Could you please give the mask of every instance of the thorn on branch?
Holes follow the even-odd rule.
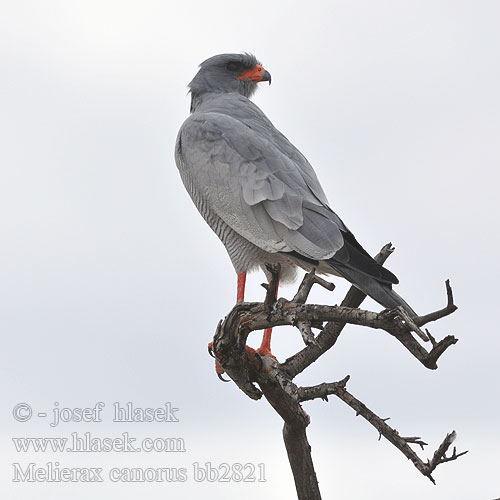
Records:
[[[285,421],[284,439],[288,450],[295,452],[296,435],[302,431],[300,457],[305,456],[310,460],[310,450],[305,437],[305,429],[309,423],[309,417],[302,408],[301,402],[318,398],[328,402],[329,395],[335,395],[371,424],[379,433],[379,441],[383,435],[410,460],[420,472],[433,482],[432,473],[439,464],[458,458],[468,452],[446,454],[455,436],[454,432],[448,435],[434,454],[432,460],[422,461],[410,445],[417,444],[422,450],[427,444],[418,436],[401,437],[397,430],[387,424],[388,418],[380,418],[345,389],[349,376],[337,382],[325,383],[310,387],[297,387],[292,380],[334,345],[346,324],[355,324],[385,331],[392,335],[408,349],[412,355],[428,368],[435,369],[437,360],[447,348],[458,341],[451,335],[438,342],[427,329],[420,330],[425,323],[450,314],[456,309],[449,280],[446,281],[447,305],[445,309],[412,319],[401,307],[377,313],[358,309],[365,295],[357,289],[351,288],[340,307],[305,303],[315,282],[332,291],[335,286],[316,276],[314,272],[306,274],[293,300],[276,299],[280,266],[266,266],[266,274],[269,280],[264,303],[241,303],[234,307],[223,322],[219,322],[213,343],[213,352],[227,374],[246,395],[253,399],[258,399],[263,395]],[[248,355],[249,349],[245,347],[248,334],[252,331],[284,325],[295,325],[299,330],[307,346],[281,364],[272,358]],[[392,244],[386,244],[375,259],[381,264],[393,251]],[[413,332],[433,346],[429,352],[418,341]],[[302,458],[294,470],[304,470]],[[322,328],[321,332],[315,336],[311,328]]]
[[[424,475],[434,482],[431,474],[436,467],[441,463],[456,459],[465,454],[466,452],[457,454],[455,449],[451,457],[446,457],[446,451],[455,437],[455,432],[448,435],[436,451],[432,460],[425,463],[418,456],[408,444],[416,444],[423,448],[427,444],[419,437],[414,436],[406,437],[401,437],[397,430],[393,428],[386,423],[389,418],[382,418],[378,416],[363,403],[357,399],[344,388],[340,388],[340,383],[331,384],[321,384],[312,388],[302,388],[298,391],[308,391],[314,390],[319,392],[327,389],[327,394],[333,394],[356,411],[356,416],[360,415],[378,431],[380,440],[382,435],[403,453],[407,458],[411,460],[417,469]]]
[[[382,436],[382,432],[381,429],[378,429],[379,434],[378,441],[380,441]],[[390,417],[385,418],[381,419],[381,421],[385,423],[386,421],[390,420]]]
[[[433,347],[435,347],[437,343],[435,339],[430,333],[428,329],[425,329],[425,331]]]
[[[297,353],[288,358],[281,366],[292,379],[304,370],[335,344],[341,332],[348,323],[353,323],[383,329],[392,335],[408,349],[413,356],[429,369],[437,369],[436,360],[451,344],[449,339],[442,343],[436,342],[432,335],[428,336],[428,330],[422,331],[420,327],[430,315],[410,319],[404,310],[385,310],[380,313],[368,314],[364,311],[364,316],[359,312],[356,320],[354,312],[359,307],[366,295],[355,287],[351,287],[337,311],[341,312],[342,308],[349,309],[351,314],[347,313],[343,318],[339,317],[335,318],[318,315],[319,307],[306,314],[311,322],[311,326],[315,326],[311,320],[322,320],[326,322],[321,332],[315,337],[316,345],[309,345]],[[307,274],[304,278],[299,290],[289,305],[300,303],[306,300],[314,275]],[[383,264],[387,258],[394,250],[390,243],[383,247],[375,259],[378,263]],[[414,337],[410,332],[415,332],[422,340],[427,341],[433,337],[431,355]],[[449,302],[452,303],[452,296],[449,291]],[[450,307],[445,314],[453,312]],[[448,284],[446,290],[451,290]]]
[[[423,451],[425,446],[429,445],[423,441],[422,441],[420,437],[402,437],[407,443],[412,444],[416,444],[420,446]]]

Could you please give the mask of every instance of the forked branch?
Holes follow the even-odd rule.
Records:
[[[343,380],[333,383],[324,383],[311,387],[302,387],[298,389],[298,396],[300,401],[305,401],[320,398],[327,401],[329,395],[335,395],[345,403],[356,411],[356,416],[360,415],[372,425],[379,433],[379,439],[383,436],[388,440],[408,458],[423,475],[427,477],[435,484],[435,481],[431,474],[439,464],[454,460],[467,453],[467,451],[456,454],[456,447],[450,457],[445,455],[456,436],[455,430],[448,434],[435,452],[432,459],[425,462],[417,456],[417,453],[408,445],[413,444],[419,445],[422,451],[427,444],[418,437],[406,437],[400,436],[399,432],[387,424],[387,418],[383,419],[378,416],[365,405],[346,390],[346,384],[350,376],[346,376]]]
[[[428,369],[436,369],[438,358],[458,340],[450,335],[437,342],[428,330],[423,331],[421,327],[430,322],[443,318],[456,310],[450,283],[446,280],[447,304],[444,308],[412,319],[400,308],[375,312],[358,309],[366,295],[354,287],[350,289],[340,306],[305,304],[313,285],[318,284],[332,291],[335,286],[312,273],[307,273],[294,297],[290,302],[282,298],[275,300],[280,267],[268,266],[267,273],[269,278],[265,301],[261,303],[238,303],[217,327],[213,342],[213,351],[220,364],[229,376],[248,397],[258,400],[263,395],[284,420],[283,435],[297,490],[299,500],[317,500],[321,498],[311,456],[311,448],[307,440],[306,429],[310,420],[300,403],[317,398],[328,400],[328,395],[334,395],[352,408],[378,430],[380,437],[384,436],[408,458],[422,474],[434,482],[432,474],[438,465],[458,458],[467,452],[446,454],[454,439],[455,431],[449,433],[434,454],[432,459],[424,462],[409,445],[416,445],[423,449],[426,444],[419,436],[404,437],[346,390],[346,386],[349,376],[338,382],[321,384],[311,387],[298,387],[292,380],[333,346],[347,324],[364,326],[374,330],[384,331],[395,338],[419,361]],[[251,331],[291,324],[298,328],[306,345],[303,349],[281,363],[269,357],[262,358],[245,347],[247,338]],[[375,259],[382,264],[393,251],[392,244],[384,246]],[[418,340],[429,341],[431,347],[428,351]],[[319,330],[319,334],[314,335],[313,329]]]

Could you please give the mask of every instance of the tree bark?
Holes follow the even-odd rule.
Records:
[[[300,403],[318,398],[328,401],[328,395],[334,395],[352,408],[377,430],[380,438],[385,437],[408,458],[421,473],[434,483],[432,474],[439,464],[455,460],[467,452],[457,453],[455,447],[450,455],[446,455],[455,437],[454,430],[447,435],[430,460],[423,461],[411,447],[417,445],[423,450],[426,444],[419,436],[404,437],[345,389],[350,375],[337,382],[320,384],[310,387],[299,387],[292,381],[295,377],[313,363],[329,349],[333,347],[346,324],[354,324],[385,331],[395,338],[419,361],[428,369],[437,369],[437,359],[458,340],[450,335],[437,342],[428,330],[423,331],[420,327],[431,321],[436,321],[456,311],[450,284],[446,281],[447,305],[443,309],[415,318],[409,318],[403,309],[397,308],[378,313],[357,309],[366,296],[353,286],[339,306],[312,305],[306,303],[311,287],[316,283],[332,291],[334,286],[311,272],[305,276],[294,298],[290,301],[283,299],[276,300],[279,269],[269,266],[268,270],[271,276],[264,303],[238,303],[223,321],[219,322],[212,345],[214,354],[220,365],[243,392],[252,399],[259,399],[263,395],[284,421],[283,436],[299,500],[320,500],[321,496],[306,432],[310,419]],[[307,346],[282,363],[270,357],[261,357],[252,349],[245,346],[248,335],[252,331],[282,325],[294,325],[300,332]],[[375,258],[380,264],[392,253],[393,247],[388,243]],[[424,348],[414,335],[431,345],[430,351]],[[312,328],[320,329],[320,333],[314,335]]]
[[[297,494],[299,500],[321,500],[321,496],[311,454],[311,448],[308,442],[305,427],[295,427],[285,422],[283,428],[283,437],[285,444],[290,465],[293,473]]]

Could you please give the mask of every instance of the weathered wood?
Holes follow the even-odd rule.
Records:
[[[266,270],[270,278],[265,301],[261,303],[238,303],[217,327],[212,346],[214,355],[227,374],[248,397],[258,400],[263,395],[284,421],[283,436],[299,500],[317,500],[321,498],[306,431],[311,419],[302,407],[301,402],[317,398],[328,400],[328,395],[334,395],[352,408],[378,430],[379,437],[384,436],[408,458],[422,474],[434,482],[431,474],[438,465],[458,458],[467,452],[446,454],[455,436],[454,431],[446,436],[431,460],[423,461],[409,445],[416,445],[422,448],[426,445],[419,437],[401,437],[398,432],[345,389],[349,376],[338,382],[321,384],[310,387],[298,387],[293,381],[294,377],[308,367],[333,346],[346,325],[352,324],[385,331],[394,337],[418,360],[428,369],[437,369],[437,359],[458,340],[450,335],[437,342],[429,332],[420,329],[425,323],[443,318],[456,310],[450,283],[445,282],[448,300],[446,308],[412,319],[400,308],[385,310],[379,313],[358,309],[366,295],[354,287],[350,289],[340,306],[305,304],[314,283],[333,291],[334,286],[313,273],[306,274],[294,298],[290,301],[275,298],[278,283],[279,269],[271,267]],[[253,349],[246,347],[246,340],[251,331],[291,324],[299,329],[307,346],[281,364],[270,357],[261,358]],[[374,259],[382,264],[394,249],[388,243]],[[430,340],[431,347],[429,351],[419,343],[414,334],[424,341]],[[313,328],[320,328],[320,333],[314,337]]]

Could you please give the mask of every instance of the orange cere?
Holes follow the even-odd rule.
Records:
[[[252,68],[243,72],[241,76],[237,77],[238,80],[248,78],[255,82],[260,82],[265,71],[263,67],[263,66],[257,64]]]

